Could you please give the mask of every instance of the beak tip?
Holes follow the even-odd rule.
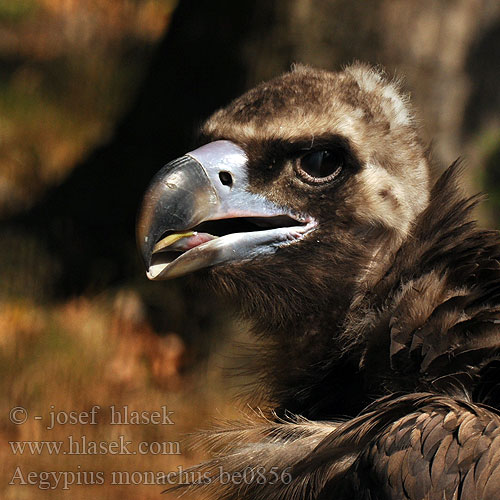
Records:
[[[153,237],[152,239],[150,232],[150,224],[148,224],[148,217],[143,207],[138,215],[136,227],[136,238],[137,246],[143,262],[146,268],[149,269],[151,262],[154,243],[152,244]]]
[[[152,256],[152,247],[143,241],[139,240],[138,241],[139,253],[140,253],[143,263],[146,269],[149,270],[151,264]]]

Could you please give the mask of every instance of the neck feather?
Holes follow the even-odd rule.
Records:
[[[372,261],[378,264],[365,269],[362,280],[343,282],[341,291],[329,282],[330,293],[317,300],[318,306],[302,321],[283,325],[284,329],[267,328],[258,320],[257,327],[269,340],[269,330],[274,329],[274,335],[264,351],[259,351],[263,387],[270,388],[267,394],[279,413],[288,411],[316,419],[355,415],[375,398],[394,391],[412,392],[419,390],[444,391],[458,384],[473,395],[479,393],[484,384],[483,371],[493,363],[498,363],[500,310],[500,241],[496,232],[479,230],[473,221],[471,213],[479,198],[466,198],[459,188],[460,167],[453,165],[442,176],[433,188],[429,206],[418,218],[409,237],[392,252],[387,252],[383,259],[379,253]],[[324,304],[325,296],[331,302]]]

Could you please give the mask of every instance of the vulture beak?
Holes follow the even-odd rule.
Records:
[[[233,142],[221,140],[207,144],[164,166],[153,179],[145,195],[137,224],[137,241],[147,269],[148,278],[154,280],[168,279],[184,275],[203,268],[231,261],[240,261],[275,252],[277,248],[300,239],[317,225],[311,217],[299,214],[275,204],[263,196],[248,191],[247,158],[245,152]]]

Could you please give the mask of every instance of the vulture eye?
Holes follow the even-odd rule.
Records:
[[[298,173],[307,181],[315,183],[328,181],[336,177],[340,172],[343,166],[343,154],[339,151],[324,150],[309,152],[300,158],[298,164]]]

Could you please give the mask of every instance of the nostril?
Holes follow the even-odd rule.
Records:
[[[229,172],[225,171],[221,171],[219,174],[219,178],[222,184],[227,186],[231,187],[233,183],[233,179],[231,174]]]

